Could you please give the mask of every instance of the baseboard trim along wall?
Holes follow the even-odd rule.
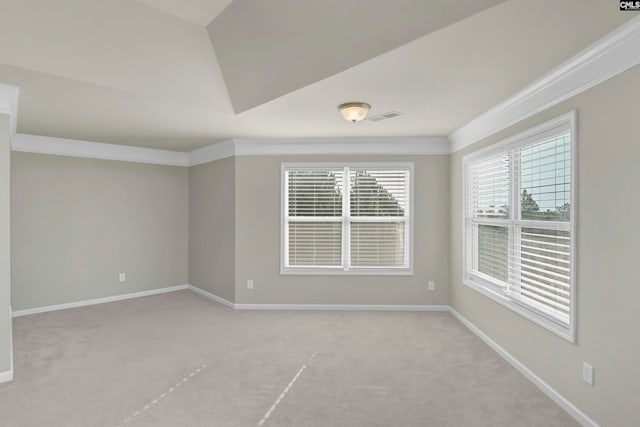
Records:
[[[328,311],[411,311],[434,312],[445,312],[449,311],[449,306],[443,305],[359,305],[339,304],[235,304],[235,309],[240,310],[305,310]]]
[[[132,293],[113,296],[61,304],[35,308],[13,311],[13,318],[18,317],[35,314],[86,306],[94,305],[123,300],[142,297],[171,292],[189,289],[189,285],[180,285],[167,287]]]
[[[9,382],[13,380],[13,372],[11,369],[10,371],[0,372],[0,383],[2,383]]]
[[[9,321],[11,326],[9,330],[9,341],[10,363],[10,368],[8,371],[0,372],[0,384],[3,383],[8,382],[13,380],[14,368],[13,345],[13,335],[12,316],[13,312],[10,306],[9,315]]]
[[[594,427],[599,427],[597,423],[590,418],[513,356],[452,307],[447,305],[358,305],[336,304],[236,304],[202,289],[189,285],[191,290],[207,298],[236,310],[308,310],[377,311],[411,311],[434,312],[449,312],[455,317],[466,327],[490,347],[564,410],[583,426]]]
[[[556,403],[574,418],[578,422],[583,426],[594,427],[599,427],[599,425],[534,373],[521,362],[508,352],[452,307],[450,307],[450,312],[465,326],[502,357],[517,370]]]
[[[16,317],[105,303],[183,290],[190,290],[206,298],[236,310],[314,310],[337,311],[409,311],[432,312],[449,312],[530,381],[582,425],[590,427],[599,427],[597,423],[590,418],[512,355],[452,307],[445,305],[396,305],[336,304],[237,304],[204,290],[191,285],[186,284],[133,293],[49,306],[15,311],[11,316]],[[11,381],[13,377],[13,370],[0,373],[0,383]]]
[[[188,284],[188,288],[192,291],[204,297],[224,305],[233,309],[235,309],[235,304],[228,300],[218,296],[212,293]]]
[[[359,304],[355,305],[347,304],[240,304],[231,302],[212,293],[190,285],[189,286],[191,290],[207,298],[220,303],[236,310],[306,310],[329,311],[449,311],[450,307],[446,305],[367,305]]]
[[[10,363],[10,368],[8,371],[0,372],[0,384],[2,383],[9,382],[13,380],[14,369],[13,346],[13,327],[11,326],[9,330],[9,341]],[[9,315],[9,321],[12,322],[12,311],[10,306]]]

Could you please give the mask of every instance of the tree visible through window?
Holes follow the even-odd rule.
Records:
[[[540,131],[539,136],[530,137],[506,147],[497,145],[484,154],[470,155],[465,162],[466,187],[465,252],[465,283],[504,295],[500,302],[517,301],[515,308],[534,313],[543,325],[570,338],[573,331],[573,275],[572,254],[573,246],[571,201],[572,197],[572,118],[564,123]]]
[[[389,169],[380,167],[370,168],[330,168],[284,167],[286,200],[284,224],[285,239],[284,268],[312,269],[316,267],[346,270],[370,268],[409,269],[408,247],[409,237],[407,208],[409,202],[408,198],[409,168]]]

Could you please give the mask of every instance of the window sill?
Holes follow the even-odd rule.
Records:
[[[503,306],[533,322],[539,326],[550,331],[569,342],[574,344],[576,343],[575,328],[571,326],[566,327],[527,307],[502,294],[495,291],[481,284],[469,279],[464,279],[463,283],[470,288],[489,298]]]
[[[348,276],[414,276],[413,268],[401,269],[352,269],[348,270],[340,269],[332,269],[296,268],[281,268],[280,275],[316,275],[321,276],[325,275]]]

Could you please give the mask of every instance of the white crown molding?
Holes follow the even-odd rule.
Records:
[[[230,139],[224,141],[212,144],[192,151],[188,153],[189,166],[195,166],[201,164],[234,156],[235,154],[235,148],[234,141]]]
[[[598,424],[538,376],[525,365],[512,355],[466,318],[451,306],[449,311],[466,327],[502,357],[518,371],[545,394],[562,408],[579,423],[584,426],[598,427]]]
[[[236,156],[269,155],[279,156],[286,155],[435,155],[447,155],[450,151],[448,138],[444,137],[403,137],[381,138],[373,137],[369,138],[308,138],[274,139],[234,139]]]
[[[18,107],[19,97],[19,87],[4,84],[0,83],[0,113],[10,115],[10,121],[11,135],[15,134],[17,126]]]
[[[18,317],[36,314],[81,307],[106,303],[148,296],[189,289],[189,285],[179,285],[126,294],[117,295],[113,296],[93,299],[61,304],[14,311],[12,317]]]
[[[13,151],[87,158],[122,161],[175,166],[189,166],[188,154],[183,152],[154,149],[131,146],[101,143],[32,135],[22,134],[16,134],[12,139],[11,150]]]
[[[339,155],[446,155],[457,151],[582,92],[640,63],[640,15],[630,20],[556,68],[506,100],[482,114],[446,137],[345,138],[230,139],[195,150],[189,153],[20,134],[14,135],[12,145],[14,151],[125,161],[188,167],[234,156]],[[0,113],[10,114],[12,119],[12,129],[15,134],[19,87],[0,84]]]
[[[450,135],[451,152],[456,152],[478,141],[582,92],[640,63],[640,15],[630,20],[511,97],[471,121]]]
[[[390,138],[375,138],[307,138],[273,139],[248,139],[236,138],[213,144],[193,151],[189,153],[189,165],[193,166],[234,156],[275,156],[298,155],[446,155],[450,153],[449,143],[447,137],[420,137],[408,138],[404,137]]]
[[[15,134],[12,139],[11,151],[133,162],[188,167],[236,156],[253,156],[318,155],[447,155],[450,151],[447,137],[402,138],[314,139],[230,139],[188,152],[182,152],[93,142],[23,134]]]

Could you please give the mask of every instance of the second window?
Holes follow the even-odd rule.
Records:
[[[387,164],[321,165],[283,164],[283,251],[282,273],[352,273],[359,274],[374,273],[411,274],[410,252],[411,234],[410,196],[411,164]]]

